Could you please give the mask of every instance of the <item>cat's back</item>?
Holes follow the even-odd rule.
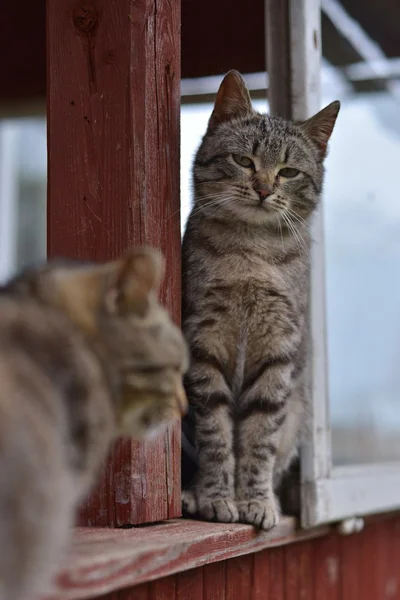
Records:
[[[75,504],[92,480],[93,460],[98,460],[99,448],[107,445],[110,433],[95,426],[100,421],[112,423],[112,417],[103,410],[108,405],[102,401],[101,373],[85,350],[79,335],[63,315],[34,301],[2,294],[0,298],[0,491],[0,546],[7,549],[0,562],[0,599],[5,600],[19,599],[31,589],[44,591],[42,586],[49,578],[65,546],[67,532],[73,523]]]
[[[94,426],[108,422],[107,429],[99,433],[104,434],[107,442],[112,430],[113,416],[109,407],[105,382],[101,367],[86,346],[82,337],[62,313],[33,300],[0,294],[0,444],[6,430],[33,426],[32,434],[48,431],[63,440],[63,459],[72,472],[76,469],[81,470],[83,486],[86,470],[93,468],[91,455],[96,431],[92,432]],[[14,437],[19,438],[14,430]]]

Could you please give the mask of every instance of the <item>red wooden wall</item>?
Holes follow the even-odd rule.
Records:
[[[350,536],[341,536],[335,533],[316,539],[282,546],[208,565],[102,597],[106,600],[392,600],[400,600],[400,519],[396,518],[367,525],[363,532]]]
[[[134,244],[149,244],[162,249],[167,259],[167,275],[162,292],[162,298],[178,322],[180,317],[180,225],[179,206],[180,40],[180,0],[129,0],[47,0],[48,195],[48,254],[96,260],[112,259]],[[117,525],[155,521],[180,515],[180,425],[176,424],[164,435],[144,445],[127,442],[116,444],[97,490],[86,503],[82,513],[82,524]]]

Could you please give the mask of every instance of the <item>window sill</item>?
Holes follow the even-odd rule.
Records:
[[[295,519],[285,516],[272,532],[257,532],[253,527],[244,525],[220,524],[178,519],[164,522],[159,524],[123,529],[76,528],[73,537],[72,546],[64,568],[54,585],[51,595],[45,598],[59,600],[93,598],[112,591],[132,586],[210,563],[258,551],[263,549],[321,536],[329,531],[329,527],[320,527],[305,531],[297,529]]]

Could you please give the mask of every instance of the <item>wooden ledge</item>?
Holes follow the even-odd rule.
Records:
[[[329,527],[321,527],[306,531],[298,530],[294,519],[284,516],[276,528],[270,532],[258,532],[251,526],[236,524],[219,524],[180,519],[163,522],[159,524],[123,529],[77,528],[74,532],[72,544],[65,568],[54,585],[51,595],[46,597],[59,600],[93,598],[103,594],[149,581],[206,564],[261,550],[267,548],[321,536],[329,532]]]

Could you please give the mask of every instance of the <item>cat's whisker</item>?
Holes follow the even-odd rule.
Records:
[[[281,241],[282,247],[282,253],[284,253],[284,247],[283,238],[283,234],[282,227],[280,219],[278,221],[280,232]]]
[[[231,195],[227,196],[226,192],[218,195],[213,195],[202,197],[202,200],[208,200],[199,207],[194,207],[191,212],[192,215],[198,214],[204,212],[206,209],[210,211],[210,214],[215,214],[215,209],[225,203],[229,202],[237,197],[235,195]],[[175,225],[173,225],[167,230],[166,235],[167,235],[174,229]],[[168,218],[172,218],[173,214]],[[176,211],[174,214],[180,211]],[[214,207],[214,211],[212,210]]]
[[[291,219],[288,213],[282,212],[282,216],[290,230],[295,239],[299,249],[299,251],[305,251],[306,256],[310,259],[310,253],[306,243],[295,224]]]
[[[304,218],[299,215],[289,207],[284,208],[288,214],[289,213],[292,218],[293,218],[309,231],[310,231],[310,225]]]
[[[198,214],[203,212],[208,209],[212,208],[216,208],[219,207],[236,199],[237,197],[235,194],[227,196],[225,192],[223,197],[208,201],[197,208],[193,208],[192,214]]]
[[[201,199],[204,200],[225,198],[226,196],[226,191],[223,191],[216,194],[215,193],[203,196],[201,196]],[[190,202],[181,203],[180,207],[170,215],[167,219],[168,220],[172,219],[175,216],[180,213],[183,206],[190,206],[192,202],[188,201]]]
[[[288,228],[295,241],[298,248],[300,252],[302,251],[302,247],[299,241],[299,239],[295,231],[294,231],[292,222],[289,219],[288,215],[286,215],[282,210],[281,215],[281,216]]]

